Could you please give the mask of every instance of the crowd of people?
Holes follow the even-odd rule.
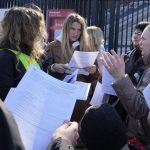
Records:
[[[149,108],[142,92],[148,85],[150,82],[149,73],[150,75],[150,22],[141,22],[136,25],[132,37],[132,41],[134,49],[128,53],[119,55],[113,50],[106,52],[104,48],[104,38],[101,28],[94,26],[87,27],[85,19],[77,13],[71,13],[64,21],[61,35],[53,41],[47,44],[47,35],[45,25],[44,15],[39,7],[33,4],[31,5],[26,5],[23,7],[14,7],[9,10],[2,21],[2,35],[0,39],[0,123],[0,149],[11,150],[25,150],[21,140],[17,125],[12,115],[3,103],[10,89],[17,87],[18,84],[31,64],[41,69],[50,75],[62,81],[70,69],[68,64],[75,50],[76,51],[93,52],[97,51],[99,53],[94,65],[84,68],[89,74],[88,76],[84,75],[78,75],[76,80],[92,84],[86,101],[77,100],[70,121],[66,121],[54,132],[47,149],[50,150],[72,150],[76,149],[101,150],[146,150],[150,149],[150,120],[147,118],[150,118]],[[112,86],[118,96],[104,94],[104,104],[95,106],[90,106],[90,101],[94,92],[97,81],[102,82],[102,66],[104,66],[114,79]]]

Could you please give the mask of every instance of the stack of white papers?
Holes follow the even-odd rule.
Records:
[[[54,78],[33,66],[31,66],[28,70],[15,90],[11,90],[6,99],[5,103],[10,110],[14,116],[19,128],[20,134],[26,150],[45,150],[48,144],[50,143],[52,134],[56,128],[60,126],[65,119],[69,120],[71,116],[76,100],[80,95],[78,94],[82,87],[78,84],[72,84],[61,81]]]

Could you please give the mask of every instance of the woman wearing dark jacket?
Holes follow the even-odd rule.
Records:
[[[42,44],[43,40],[43,38],[46,38],[45,27],[44,17],[42,13],[35,10],[28,8],[20,7],[17,7],[10,9],[5,16],[2,22],[3,37],[1,38],[0,45],[0,98],[4,101],[7,94],[12,87],[16,87],[26,71],[30,65],[30,64],[34,64],[35,66],[39,67],[38,63],[36,62],[39,58],[43,52]]]

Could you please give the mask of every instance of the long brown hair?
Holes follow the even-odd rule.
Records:
[[[46,38],[45,29],[45,24],[44,17],[42,13],[37,11],[30,8],[20,7],[13,7],[15,8],[11,8],[6,14],[2,22],[3,37],[0,43],[0,47],[2,47],[8,42],[19,51],[21,52],[21,45],[25,45],[32,50],[30,56],[33,58],[38,59],[41,55],[43,52],[42,44],[43,40],[43,38]]]
[[[65,56],[67,61],[69,61],[73,53],[72,49],[71,51],[72,47],[70,46],[69,39],[69,31],[71,27],[71,25],[75,22],[79,23],[80,25],[81,23],[81,34],[79,39],[80,45],[80,51],[87,51],[88,46],[87,42],[88,43],[87,39],[88,35],[86,31],[86,23],[85,19],[78,14],[74,13],[73,13],[69,15],[65,20],[63,24],[62,39],[61,47],[64,55]]]

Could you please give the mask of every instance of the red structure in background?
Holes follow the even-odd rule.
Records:
[[[62,9],[58,10],[57,8],[57,10],[51,9],[53,10],[48,10],[47,12],[47,16],[46,23],[48,35],[48,40],[49,42],[54,40],[57,36],[59,36],[60,33],[62,29],[63,23],[65,19],[69,14],[74,12],[74,10],[70,9]]]

